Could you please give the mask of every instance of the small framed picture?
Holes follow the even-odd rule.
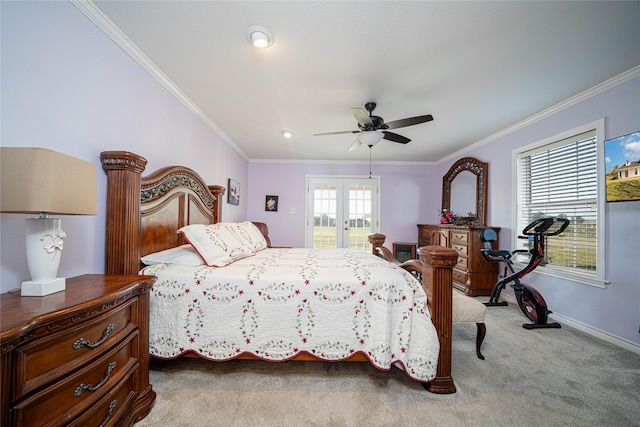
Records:
[[[276,212],[277,212],[278,208],[278,196],[272,195],[267,195],[265,199],[265,211]]]
[[[239,205],[240,193],[240,184],[236,181],[232,179],[228,179],[228,198],[227,203],[235,205]]]

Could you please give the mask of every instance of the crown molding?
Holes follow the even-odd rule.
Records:
[[[513,125],[493,134],[439,160],[436,164],[455,159],[470,151],[474,150],[491,142],[530,125],[591,98],[634,79],[640,77],[640,65],[631,69],[601,83],[591,88],[565,100],[530,117]]]
[[[339,165],[370,165],[368,164],[376,165],[399,166],[414,166],[418,165],[431,166],[437,165],[435,162],[411,161],[372,161],[371,163],[367,160],[315,160],[293,159],[251,159],[248,163],[257,164],[317,164],[328,165],[332,164]]]

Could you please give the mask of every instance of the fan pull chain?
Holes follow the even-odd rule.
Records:
[[[371,166],[371,151],[372,145],[369,145],[369,179],[372,179]]]

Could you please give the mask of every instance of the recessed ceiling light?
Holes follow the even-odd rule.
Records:
[[[283,135],[286,138],[290,138],[292,137],[292,133],[289,131],[285,131],[284,130]]]
[[[263,27],[259,26],[252,26],[247,29],[246,34],[247,39],[249,43],[256,47],[260,48],[264,48],[268,47],[272,45],[274,40],[273,36],[270,31]]]

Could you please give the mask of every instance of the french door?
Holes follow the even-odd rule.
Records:
[[[323,248],[346,248],[370,250],[368,235],[378,230],[379,183],[377,177],[317,177],[307,177],[307,210],[306,247]]]

